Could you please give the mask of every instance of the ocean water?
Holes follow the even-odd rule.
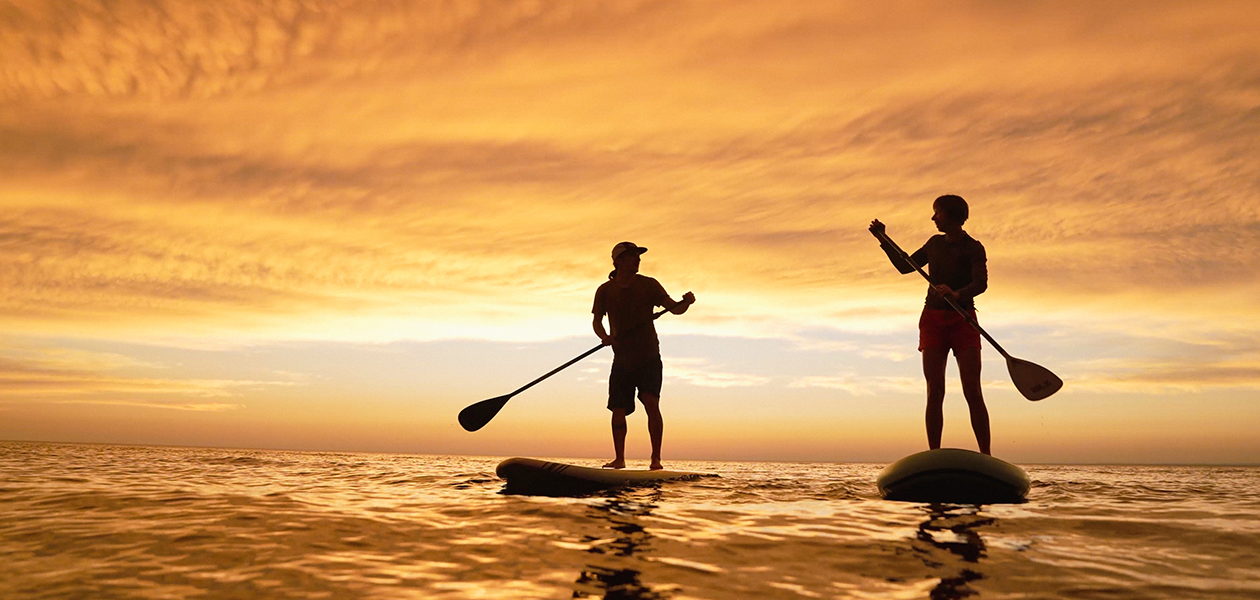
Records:
[[[1028,503],[1018,505],[940,506],[880,501],[873,484],[882,464],[670,462],[669,468],[718,473],[718,477],[576,498],[505,496],[493,470],[500,458],[18,443],[0,443],[0,598],[617,598],[621,599],[750,598],[1160,598],[1260,598],[1260,468],[1026,465],[1034,484]]]

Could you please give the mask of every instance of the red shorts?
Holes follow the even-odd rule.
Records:
[[[972,327],[963,316],[953,309],[944,310],[924,308],[919,323],[920,338],[918,350],[922,351],[927,348],[940,348],[957,350],[977,348],[981,347],[980,335],[976,328]],[[975,309],[968,311],[970,318],[976,319]]]

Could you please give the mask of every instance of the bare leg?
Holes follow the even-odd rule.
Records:
[[[624,449],[627,432],[627,426],[625,409],[617,408],[619,409],[612,409],[611,426],[615,453],[615,459],[602,466],[605,468],[621,469],[625,467]]]
[[[661,460],[661,447],[663,435],[663,420],[659,408],[659,396],[648,394],[641,394],[640,399],[644,405],[648,420],[648,427],[652,448],[651,462],[650,469],[655,470],[664,469]]]
[[[940,449],[941,441],[943,426],[943,404],[945,393],[945,374],[948,355],[948,349],[942,348],[927,348],[922,351],[923,369],[926,381],[927,395],[927,402],[925,418],[927,432],[930,449]]]
[[[981,348],[975,348],[955,351],[964,395],[969,407],[971,423],[981,452],[987,455],[991,454],[991,439],[989,417],[982,393],[981,382]]]

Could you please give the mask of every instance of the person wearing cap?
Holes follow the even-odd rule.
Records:
[[[614,357],[609,380],[608,408],[612,413],[611,421],[615,458],[603,467],[618,469],[625,467],[624,449],[627,430],[626,417],[636,410],[634,398],[636,390],[648,416],[648,427],[652,448],[650,469],[661,470],[661,444],[663,433],[663,423],[659,405],[663,369],[653,317],[653,308],[659,305],[680,316],[696,300],[691,292],[684,294],[681,301],[674,301],[656,279],[638,274],[642,254],[648,250],[629,242],[622,242],[614,246],[611,254],[615,269],[609,274],[609,280],[600,285],[595,294],[593,310],[593,329],[602,342],[613,347]],[[607,315],[611,333],[604,328],[603,319]]]

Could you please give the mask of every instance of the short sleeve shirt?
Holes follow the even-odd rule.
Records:
[[[596,291],[592,313],[597,316],[608,316],[611,335],[617,338],[617,347],[614,358],[615,363],[628,367],[635,367],[660,359],[659,342],[652,318],[654,307],[663,306],[668,296],[661,284],[653,278],[637,274],[628,286],[622,287],[613,279],[601,284]]]

